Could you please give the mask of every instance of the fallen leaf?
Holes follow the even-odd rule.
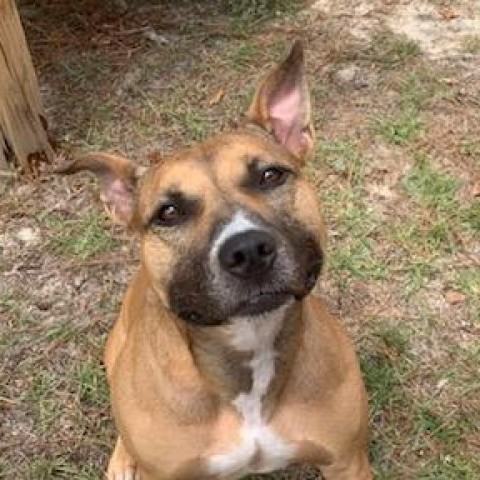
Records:
[[[479,197],[480,195],[480,181],[476,182],[475,182],[472,188],[472,190],[471,192],[473,197]]]
[[[439,10],[440,18],[441,16],[442,20],[449,21],[457,18],[461,15],[451,7],[447,6],[448,7],[444,7]]]
[[[160,163],[164,160],[164,156],[158,151],[151,151],[147,156],[150,165],[152,165]]]
[[[223,88],[220,88],[216,93],[216,94],[212,96],[208,102],[208,106],[212,106],[220,102],[224,96],[225,94],[225,92]]]
[[[460,292],[452,290],[448,290],[445,294],[445,299],[449,304],[454,305],[459,304],[464,302],[466,298],[466,296]]]
[[[447,85],[457,85],[459,83],[457,79],[453,78],[445,78],[441,80],[441,81]]]

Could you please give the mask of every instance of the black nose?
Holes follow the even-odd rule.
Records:
[[[223,269],[236,276],[245,278],[263,273],[270,269],[277,255],[276,243],[274,238],[267,232],[259,230],[248,230],[248,231],[236,234],[226,240],[220,249],[219,254],[219,261]]]

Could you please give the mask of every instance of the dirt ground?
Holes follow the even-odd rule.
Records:
[[[328,266],[318,292],[343,320],[356,344],[370,397],[371,413],[370,452],[376,479],[479,479],[480,469],[480,0],[371,1],[323,0],[305,3],[267,0],[180,1],[158,2],[113,0],[109,2],[47,0],[39,2],[18,2],[40,83],[52,134],[65,154],[98,149],[120,152],[145,165],[153,151],[167,152],[233,126],[243,112],[261,74],[284,54],[294,38],[304,38],[318,141],[317,156],[304,171],[317,187],[329,228]],[[101,359],[104,342],[137,261],[136,240],[108,222],[99,206],[96,182],[86,175],[63,179],[46,174],[35,181],[1,177],[0,214],[0,479],[101,479],[114,437]],[[295,468],[265,478],[303,479],[318,478],[313,470]]]

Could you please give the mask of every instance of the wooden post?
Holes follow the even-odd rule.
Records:
[[[23,172],[29,174],[36,174],[39,163],[50,162],[53,158],[54,153],[47,137],[45,115],[39,92],[37,80],[16,6],[14,0],[0,0],[0,170],[19,166]]]

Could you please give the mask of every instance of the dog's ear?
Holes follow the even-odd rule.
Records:
[[[88,154],[56,168],[55,173],[64,174],[72,174],[84,170],[92,172],[97,176],[100,182],[102,191],[101,198],[107,212],[116,222],[123,225],[132,226],[134,214],[135,202],[135,190],[139,179],[146,169],[123,157],[117,155],[100,152],[93,152]]]
[[[303,47],[301,41],[296,41],[285,61],[270,72],[259,85],[247,114],[247,118],[265,129],[272,134],[277,141],[281,144],[300,161],[304,162],[314,145],[314,130],[311,118],[311,112],[310,97],[305,75]]]

